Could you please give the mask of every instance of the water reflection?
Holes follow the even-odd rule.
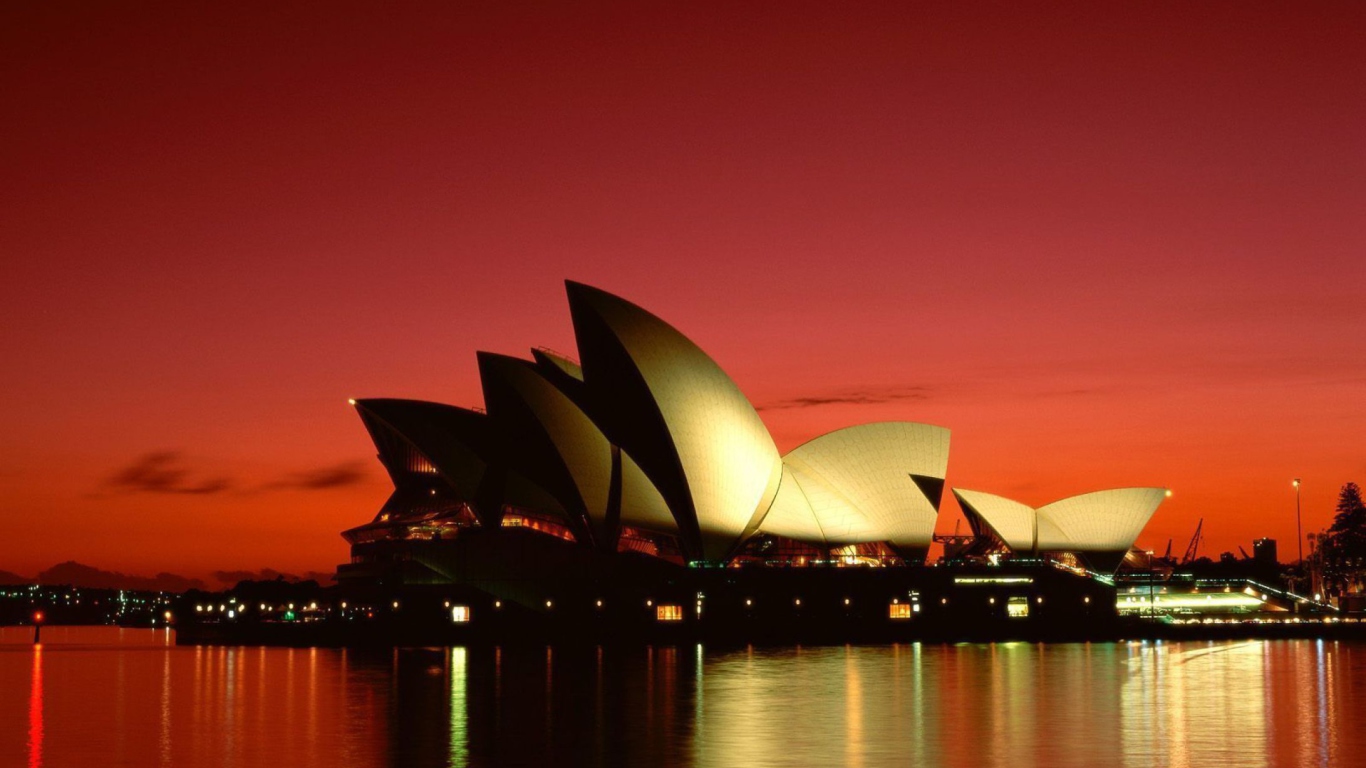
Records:
[[[35,645],[32,654],[32,671],[30,688],[27,749],[29,768],[37,768],[42,765],[43,753],[43,716],[42,645]]]
[[[44,646],[34,647],[0,629],[0,722],[27,723],[27,728],[0,728],[0,765],[57,766],[101,764],[271,766],[287,765],[420,766],[597,764],[626,765],[1072,766],[1338,765],[1365,748],[1356,701],[1366,701],[1366,645],[1314,641],[1041,645],[1023,644],[792,648],[590,647],[419,648],[375,651],[317,649],[175,648],[161,634],[53,628],[44,631]]]

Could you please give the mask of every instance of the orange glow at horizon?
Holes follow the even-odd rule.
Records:
[[[997,493],[1034,506],[1095,489],[1137,485],[1173,488],[1138,544],[1180,553],[1202,517],[1209,556],[1269,535],[1292,557],[1298,487],[1306,534],[1327,527],[1340,485],[1366,481],[1366,230],[1359,225],[1366,194],[1366,60],[1358,54],[1366,7],[1302,9],[1222,4],[1105,7],[1081,2],[1040,8],[780,5],[763,14],[732,7],[547,9],[539,16],[461,5],[366,13],[248,3],[170,11],[29,6],[1,10],[10,116],[0,126],[9,192],[1,209],[0,391],[8,408],[0,442],[0,570],[30,576],[67,559],[136,575],[329,571],[348,557],[340,531],[371,519],[391,489],[350,398],[407,397],[481,406],[475,350],[527,355],[532,347],[575,349],[562,279],[597,285],[659,314],[714,357],[756,406],[782,452],[831,429],[878,420],[927,421],[953,430],[947,484]],[[939,532],[950,533],[960,518],[948,492]]]

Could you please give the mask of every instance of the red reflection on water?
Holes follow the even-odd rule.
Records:
[[[28,759],[29,768],[38,768],[42,765],[43,749],[43,698],[42,675],[42,644],[35,644],[33,651],[33,659],[29,708]]]
[[[149,632],[106,628],[56,628],[41,650],[26,636],[0,628],[0,766],[158,765],[276,768],[280,766],[503,765],[591,764],[672,766],[769,765],[921,765],[948,768],[1061,768],[1102,764],[1133,768],[1223,765],[1324,766],[1343,764],[1366,750],[1366,733],[1355,726],[1366,717],[1366,644],[1309,641],[1085,644],[910,645],[813,648],[539,647],[367,650],[167,647]]]

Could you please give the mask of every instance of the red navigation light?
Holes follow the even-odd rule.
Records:
[[[36,611],[33,615],[33,620],[35,624],[39,624],[43,622],[45,616],[43,611]]]

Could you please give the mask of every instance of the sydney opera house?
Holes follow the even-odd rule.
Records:
[[[482,352],[478,355],[484,410],[411,400],[363,399],[352,401],[395,488],[372,521],[344,532],[353,559],[338,570],[342,584],[385,590],[429,588],[458,598],[467,618],[486,611],[596,615],[625,603],[660,621],[700,621],[705,601],[709,612],[746,617],[781,604],[786,612],[845,614],[858,610],[883,619],[911,618],[945,609],[968,589],[966,601],[1002,617],[1039,612],[1058,579],[1082,607],[1115,570],[1166,494],[1161,488],[1132,488],[1084,494],[1035,509],[997,495],[953,489],[974,536],[954,538],[940,564],[926,565],[945,489],[951,433],[945,427],[909,422],[859,424],[816,437],[782,455],[752,404],[715,361],[670,324],[626,300],[589,286],[569,281],[567,291],[579,360],[545,349],[532,350],[529,359]]]

